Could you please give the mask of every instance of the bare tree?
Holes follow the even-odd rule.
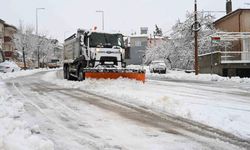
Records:
[[[53,52],[56,45],[54,44],[52,39],[48,38],[46,34],[35,35],[33,26],[27,25],[28,26],[23,25],[23,23],[24,22],[20,21],[17,33],[13,36],[15,36],[14,40],[17,50],[17,51],[21,52],[24,47],[26,58],[27,60],[34,63],[30,66],[35,68],[38,57],[38,52],[40,57],[41,56],[39,60],[44,63],[48,61],[50,57],[53,57]]]

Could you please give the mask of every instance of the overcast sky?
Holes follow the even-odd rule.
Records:
[[[0,10],[0,18],[13,25],[18,26],[20,19],[26,24],[35,26],[35,9],[43,6],[45,10],[39,10],[39,32],[46,33],[54,38],[58,38],[61,42],[65,36],[68,36],[74,32],[79,28],[89,29],[95,26],[97,26],[100,31],[102,26],[101,14],[96,12],[96,10],[103,10],[105,13],[105,30],[115,32],[119,31],[125,34],[129,34],[132,32],[139,32],[139,27],[149,27],[151,32],[154,28],[155,23],[161,28],[165,34],[170,30],[172,25],[179,19],[183,20],[187,11],[193,11],[194,0],[0,0],[1,7]],[[225,4],[226,0],[198,0],[198,10],[213,11],[225,11]],[[250,0],[233,0],[233,10],[240,8],[249,8],[250,5],[245,5],[245,3],[250,3]],[[216,13],[217,18],[225,14]]]

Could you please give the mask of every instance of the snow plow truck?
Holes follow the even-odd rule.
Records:
[[[70,80],[77,80],[81,81],[86,79],[84,78],[109,79],[115,79],[120,77],[133,79],[145,82],[145,70],[141,69],[127,69],[126,64],[124,60],[125,54],[125,47],[123,37],[123,35],[119,33],[113,33],[95,32],[86,30],[78,29],[76,33],[64,40],[64,55],[63,70],[64,78]]]

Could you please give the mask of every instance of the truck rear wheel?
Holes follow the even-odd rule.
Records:
[[[75,78],[70,74],[69,67],[66,67],[66,74],[67,80],[74,80]]]
[[[64,79],[68,79],[67,74],[67,67],[66,64],[63,68],[63,73]]]

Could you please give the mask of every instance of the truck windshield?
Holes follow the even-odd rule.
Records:
[[[114,34],[98,33],[92,33],[89,38],[90,40],[90,47],[97,47],[112,48],[114,46],[119,46],[123,48],[125,47],[124,44],[123,38],[122,34]]]

